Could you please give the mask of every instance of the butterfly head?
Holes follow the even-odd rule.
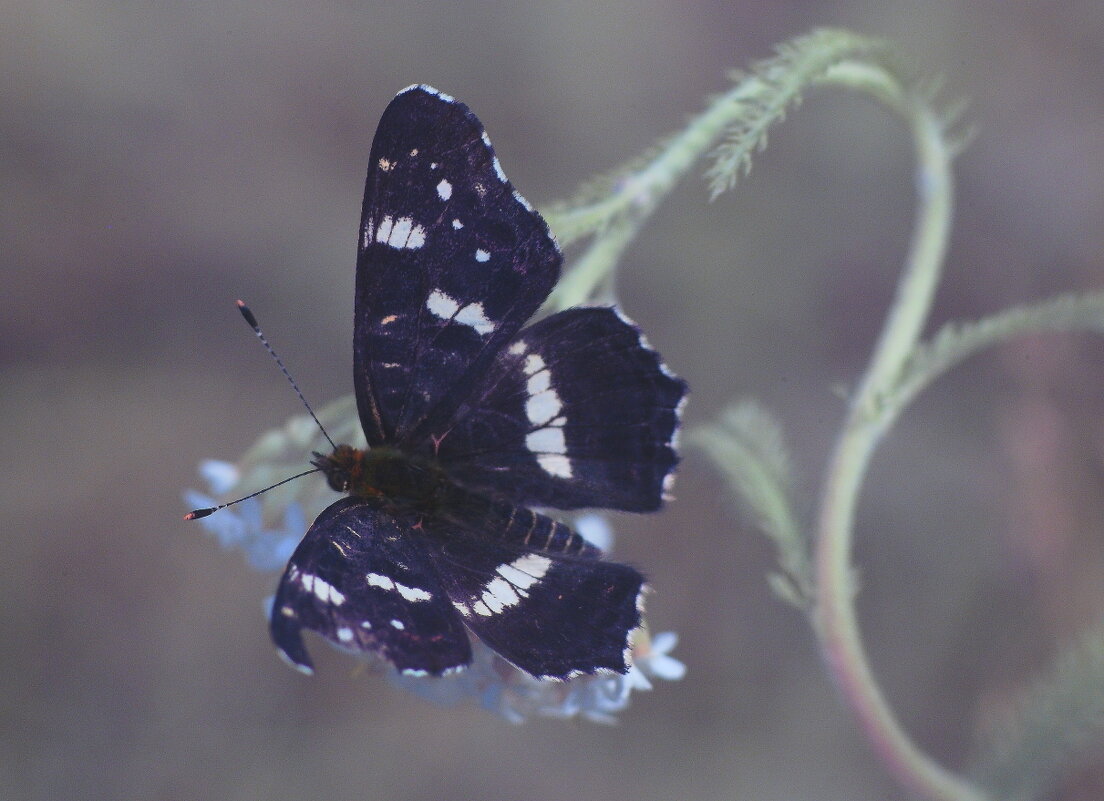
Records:
[[[324,473],[331,488],[335,491],[344,493],[352,490],[355,485],[359,483],[363,470],[364,452],[344,444],[336,447],[329,456],[315,452],[311,464]]]

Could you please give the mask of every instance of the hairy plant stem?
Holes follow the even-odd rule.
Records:
[[[815,625],[830,672],[873,745],[897,780],[911,791],[934,801],[984,801],[986,795],[962,778],[942,768],[912,741],[897,719],[875,679],[861,639],[856,613],[851,554],[856,503],[870,458],[895,412],[882,403],[918,342],[940,274],[948,237],[952,206],[951,155],[938,118],[920,96],[909,95],[888,75],[876,66],[849,63],[829,72],[822,81],[870,91],[904,116],[910,125],[918,159],[917,182],[918,204],[912,240],[894,302],[865,375],[851,403],[846,421],[831,457],[821,499],[815,534],[814,554],[817,595]]]
[[[562,245],[567,246],[588,235],[595,236],[588,249],[577,258],[571,270],[563,275],[549,300],[549,308],[560,309],[586,302],[604,279],[608,277],[645,222],[682,178],[736,126],[740,124],[739,146],[735,147],[730,172],[711,170],[713,198],[735,183],[736,177],[749,169],[751,154],[765,145],[768,129],[785,117],[786,110],[800,100],[802,93],[848,62],[861,71],[864,58],[890,60],[890,48],[882,42],[842,30],[824,29],[793,40],[787,66],[760,64],[758,70],[740,77],[733,89],[714,99],[678,133],[661,144],[654,156],[637,168],[623,173],[600,199],[563,204],[542,210]]]

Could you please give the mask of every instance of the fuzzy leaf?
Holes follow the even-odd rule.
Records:
[[[1048,674],[1039,679],[1020,701],[988,743],[972,771],[979,785],[988,790],[993,798],[1029,801],[1043,797],[1079,759],[1094,751],[1104,751],[1104,628],[1089,633],[1057,659]]]
[[[730,406],[717,423],[696,429],[689,434],[688,441],[708,454],[727,479],[738,500],[750,509],[757,523],[776,546],[781,572],[768,577],[768,581],[778,596],[801,609],[810,610],[814,596],[809,545],[796,520],[790,495],[792,482],[789,456],[780,426],[772,415],[751,400]]]

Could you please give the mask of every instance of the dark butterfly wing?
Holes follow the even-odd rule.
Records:
[[[656,353],[645,344],[638,329],[610,308],[574,308],[555,314],[522,331],[512,344],[499,353],[481,388],[450,424],[433,438],[439,459],[455,480],[475,489],[490,490],[516,503],[561,508],[599,507],[633,511],[650,511],[659,507],[677,459],[673,444],[679,422],[679,409],[688,387],[665,368]]]
[[[459,615],[442,587],[422,542],[408,533],[413,523],[397,520],[361,498],[343,498],[324,510],[308,531],[291,558],[277,590],[270,621],[271,636],[283,658],[301,671],[310,673],[313,667],[300,635],[303,629],[313,630],[338,647],[353,652],[377,652],[405,673],[438,675],[471,662],[470,642]]]
[[[644,578],[630,566],[498,542],[458,528],[444,531],[436,546],[427,548],[446,591],[465,623],[485,644],[514,665],[535,677],[562,679],[605,671],[625,673],[630,665],[630,633],[640,625]]]
[[[396,96],[381,118],[372,147],[362,211],[356,282],[354,336],[354,378],[358,409],[369,445],[416,443],[438,422],[449,418],[506,343],[543,302],[558,278],[561,256],[543,220],[507,181],[481,123],[465,105],[426,86],[413,86]]]

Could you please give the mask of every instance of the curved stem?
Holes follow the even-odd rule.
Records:
[[[815,539],[815,568],[818,598],[816,628],[827,663],[841,691],[878,753],[899,781],[913,792],[937,801],[982,801],[985,797],[976,787],[938,765],[909,738],[875,681],[860,635],[855,608],[851,564],[852,531],[858,494],[872,454],[887,423],[878,412],[882,397],[889,391],[919,339],[939,276],[949,231],[952,203],[951,156],[937,118],[920,98],[904,96],[883,71],[863,65],[848,64],[827,75],[824,80],[871,91],[905,114],[910,123],[918,159],[916,220],[905,269],[898,286],[895,302],[878,341],[868,370],[854,398],[830,462],[823,492]]]

